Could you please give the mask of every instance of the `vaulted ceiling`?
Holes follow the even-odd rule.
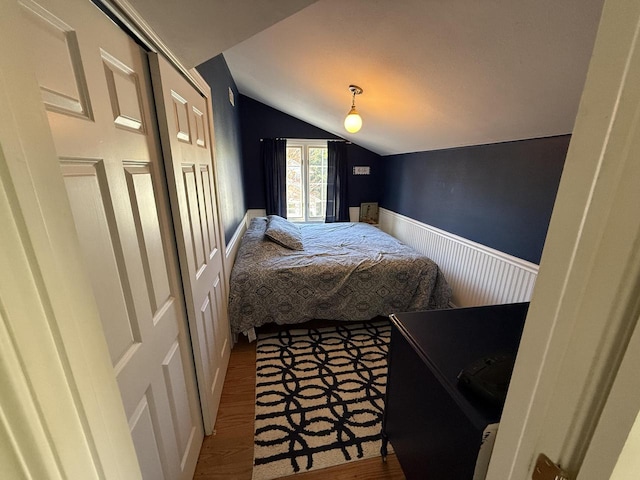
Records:
[[[150,0],[130,1],[190,67],[222,52],[241,93],[381,154],[403,153],[565,134],[572,131],[604,0],[317,0],[173,1],[163,0],[167,5],[199,4],[200,9],[178,17]],[[358,84],[365,92],[355,100],[363,121],[362,131],[348,135],[342,124],[351,102],[349,84]],[[154,10],[156,18],[147,17],[147,9]]]

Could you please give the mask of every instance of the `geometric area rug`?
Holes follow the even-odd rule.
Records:
[[[380,455],[381,427],[387,376],[387,355],[391,324],[387,321],[348,323],[335,327],[311,329],[294,329],[259,336],[257,344],[256,406],[253,480],[267,480]]]

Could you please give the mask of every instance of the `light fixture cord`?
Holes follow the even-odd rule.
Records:
[[[353,90],[352,95],[352,107],[350,108],[354,109],[355,107],[355,98],[356,94],[355,90]]]

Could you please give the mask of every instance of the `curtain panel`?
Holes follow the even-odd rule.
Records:
[[[328,153],[327,192],[326,217],[324,222],[328,223],[349,221],[349,211],[347,201],[347,179],[348,175],[347,156],[347,150],[346,143],[342,141],[327,141]]]
[[[286,139],[263,139],[261,142],[261,157],[264,165],[265,175],[266,215],[277,215],[286,218],[287,213],[286,192]]]

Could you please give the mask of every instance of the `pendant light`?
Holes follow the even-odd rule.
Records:
[[[358,113],[355,107],[355,96],[363,93],[363,89],[358,86],[354,85],[350,85],[349,89],[352,93],[352,104],[351,109],[345,119],[344,124],[346,130],[350,133],[357,133],[361,129],[362,125],[362,119]]]

